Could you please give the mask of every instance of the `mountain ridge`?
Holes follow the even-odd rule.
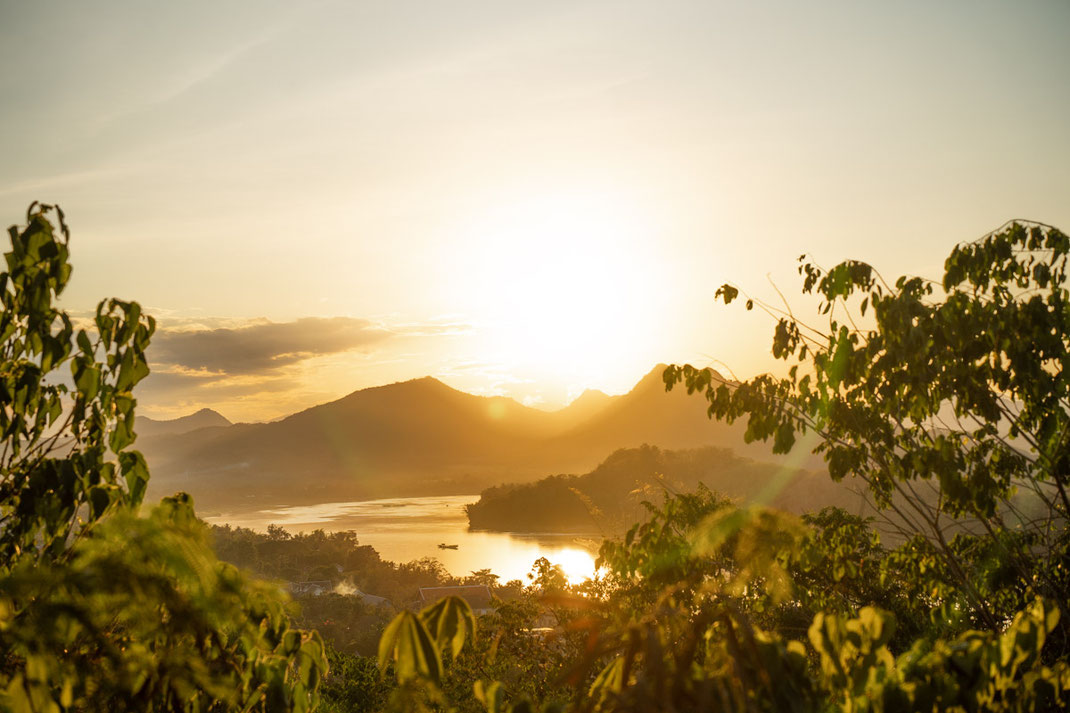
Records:
[[[137,440],[152,469],[154,496],[180,490],[192,493],[200,508],[211,510],[331,502],[393,496],[472,493],[503,482],[525,482],[553,472],[588,472],[616,449],[649,444],[664,448],[731,447],[742,455],[772,460],[767,446],[743,443],[743,426],[709,422],[704,399],[679,389],[666,393],[660,365],[642,377],[628,393],[617,396],[588,396],[588,403],[551,412],[531,408],[506,397],[468,394],[430,376],[362,389],[269,423],[233,425],[165,436],[145,436]]]
[[[218,412],[210,408],[202,408],[193,413],[173,419],[153,419],[148,417],[138,416],[136,420],[135,429],[139,434],[148,436],[169,435],[176,435],[204,428],[225,427],[234,424]]]

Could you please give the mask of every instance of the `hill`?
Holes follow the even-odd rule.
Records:
[[[196,430],[185,434],[147,436],[137,441],[152,467],[154,496],[184,490],[193,494],[202,511],[330,502],[391,496],[471,493],[501,482],[529,481],[551,472],[587,472],[615,449],[650,444],[667,448],[728,447],[768,460],[768,448],[763,444],[744,445],[741,426],[709,422],[702,399],[679,390],[665,393],[659,365],[628,393],[620,396],[592,393],[556,413],[530,408],[504,397],[483,397],[461,392],[430,377],[360,390],[341,399],[306,410],[276,422]]]
[[[577,426],[589,420],[605,409],[615,400],[621,398],[608,395],[601,391],[593,389],[588,389],[564,408],[555,413],[557,418],[564,426]]]
[[[499,485],[483,491],[479,501],[466,507],[469,521],[473,529],[518,532],[564,532],[597,533],[603,536],[618,534],[646,516],[643,500],[660,503],[663,493],[690,492],[702,485],[724,496],[743,502],[758,502],[798,513],[817,510],[827,505],[835,505],[861,513],[862,500],[845,486],[832,482],[825,474],[741,457],[728,448],[708,447],[673,451],[645,445],[641,447],[617,450],[590,472],[583,475],[553,475],[532,483]]]
[[[650,444],[672,449],[711,445],[730,447],[769,457],[767,446],[751,447],[743,442],[743,424],[728,425],[709,421],[706,400],[696,395],[689,395],[683,387],[666,393],[662,374],[666,366],[658,365],[641,379],[627,394],[602,401],[601,408],[589,418],[552,438],[546,447],[575,462],[588,462],[590,467],[596,465],[583,457],[594,453],[599,460],[616,449]]]
[[[140,436],[150,437],[154,436],[182,434],[204,428],[218,428],[232,425],[232,423],[221,414],[211,409],[205,408],[192,414],[171,420],[158,420],[140,416],[136,418],[135,429]]]

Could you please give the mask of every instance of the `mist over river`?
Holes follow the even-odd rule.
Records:
[[[505,582],[514,579],[525,579],[534,561],[541,557],[561,566],[571,581],[577,582],[592,576],[599,535],[585,537],[571,534],[469,531],[464,506],[479,500],[479,495],[461,495],[386,499],[276,508],[233,514],[225,513],[204,518],[211,524],[238,526],[264,532],[272,523],[297,534],[320,529],[330,532],[354,530],[360,543],[374,547],[384,560],[403,562],[429,557],[439,560],[451,575],[465,576],[476,570],[489,569]],[[457,549],[440,549],[439,544],[457,545]]]

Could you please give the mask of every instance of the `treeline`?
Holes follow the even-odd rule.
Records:
[[[710,447],[681,450],[664,450],[647,444],[642,447],[617,450],[595,469],[585,475],[553,475],[533,483],[496,486],[483,491],[479,501],[466,507],[471,528],[502,531],[577,532],[608,535],[622,532],[648,515],[643,501],[659,501],[664,493],[693,492],[700,484],[741,502],[760,502],[798,513],[835,505],[857,513],[861,503],[860,498],[823,475],[741,457],[730,449]]]
[[[330,582],[331,587],[344,591],[355,590],[387,599],[397,606],[408,605],[418,599],[418,588],[456,583],[439,562],[431,557],[405,563],[384,561],[373,547],[359,543],[356,533],[352,531],[326,533],[322,530],[293,535],[277,525],[269,526],[267,534],[227,525],[212,527],[212,537],[217,556],[264,579],[286,582]]]
[[[360,544],[355,531],[327,532],[321,530],[293,535],[277,525],[270,525],[266,533],[225,525],[210,527],[212,547],[219,558],[258,578],[275,582],[277,586],[291,591],[294,602],[294,618],[300,627],[317,630],[334,649],[344,653],[374,654],[380,632],[396,610],[418,606],[420,588],[452,585],[485,584],[501,597],[516,597],[523,587],[519,581],[502,583],[488,570],[482,570],[465,577],[454,577],[434,557],[399,563],[383,560],[373,547]],[[317,583],[312,589],[290,586]]]
[[[502,583],[487,569],[462,577],[451,576],[436,559],[426,558],[402,564],[383,560],[373,547],[360,544],[355,532],[314,532],[294,534],[272,524],[266,533],[230,526],[211,526],[211,541],[218,557],[262,579],[273,581],[280,588],[292,583],[327,582],[332,589],[324,593],[294,593],[290,613],[296,625],[317,631],[323,638],[331,666],[323,684],[320,711],[379,710],[387,706],[395,687],[392,680],[381,675],[375,658],[382,633],[397,612],[417,609],[419,587],[477,584],[487,585],[495,596],[493,613],[480,617],[480,628],[494,635],[483,638],[478,645],[484,659],[467,658],[474,668],[455,666],[444,686],[473,713],[481,709],[472,694],[472,680],[483,674],[509,681],[513,689],[533,697],[567,697],[569,688],[558,675],[568,661],[583,649],[581,633],[555,639],[532,649],[531,629],[560,622],[541,602],[546,595],[566,592],[569,588],[563,572],[543,559],[533,563],[532,575],[526,582],[514,581]],[[362,593],[388,598],[389,607],[362,598]],[[561,622],[570,616],[558,608]],[[493,650],[492,661],[485,658]]]
[[[427,558],[406,563],[385,562],[371,546],[361,545],[353,531],[327,533],[322,530],[301,534],[292,534],[273,524],[266,533],[230,526],[211,527],[212,543],[218,557],[262,579],[269,580],[288,590],[291,583],[326,582],[329,588],[324,592],[293,591],[295,620],[303,628],[318,630],[326,642],[339,651],[369,655],[374,653],[379,635],[395,609],[413,605],[418,599],[418,588],[461,583],[449,575],[438,560]],[[384,606],[374,599],[365,599],[361,593],[388,600],[389,604]]]

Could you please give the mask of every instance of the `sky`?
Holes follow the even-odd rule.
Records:
[[[20,224],[31,200],[61,204],[71,225],[74,274],[62,304],[82,314],[106,296],[135,299],[160,321],[150,354],[154,371],[139,392],[139,413],[164,419],[211,406],[233,420],[268,420],[372,386],[430,374],[472,393],[508,395],[535,407],[557,408],[589,387],[620,394],[660,361],[711,365],[744,378],[778,367],[768,354],[773,324],[764,316],[714,304],[715,287],[729,280],[756,297],[806,308],[795,267],[802,252],[828,266],[848,257],[868,261],[885,274],[937,275],[950,248],[1021,217],[1070,228],[1070,4],[1064,0],[1008,2],[679,2],[271,2],[0,2],[0,220]]]

